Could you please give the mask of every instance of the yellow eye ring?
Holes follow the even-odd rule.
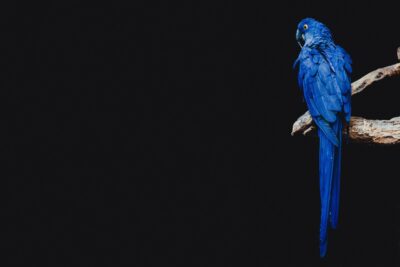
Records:
[[[303,27],[304,30],[307,30],[308,29],[308,25],[306,24],[304,24]]]

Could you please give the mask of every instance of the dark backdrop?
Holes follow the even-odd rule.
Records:
[[[400,148],[349,143],[344,146],[340,221],[339,230],[330,232],[328,257],[320,261],[318,253],[319,212],[318,163],[318,141],[312,137],[290,137],[292,123],[306,110],[292,65],[299,51],[294,35],[298,20],[308,16],[322,20],[332,31],[337,42],[352,55],[355,79],[376,68],[396,63],[395,51],[400,42],[396,7],[381,2],[372,4],[290,2],[268,3],[188,2],[172,4],[160,3],[134,4],[126,7],[114,5],[50,5],[8,6],[1,9],[1,91],[4,109],[2,118],[4,166],[10,171],[3,177],[5,211],[3,215],[4,247],[8,255],[8,265],[96,266],[102,263],[111,266],[216,266],[394,266],[399,263],[399,190],[397,186]],[[369,118],[384,119],[398,115],[398,77],[381,81],[353,99],[353,114]]]

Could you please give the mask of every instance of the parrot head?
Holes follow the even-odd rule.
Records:
[[[296,39],[302,49],[303,46],[308,46],[310,47],[317,44],[322,42],[331,41],[332,37],[329,29],[322,23],[312,18],[306,18],[301,20],[297,27],[296,35]]]

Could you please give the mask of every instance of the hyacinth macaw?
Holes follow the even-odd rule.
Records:
[[[296,38],[301,48],[299,55],[293,66],[299,65],[298,82],[299,86],[303,92],[305,101],[314,122],[318,128],[319,144],[319,165],[321,210],[320,233],[320,256],[325,257],[327,250],[327,231],[329,226],[335,230],[338,222],[341,161],[341,153],[343,121],[349,124],[351,113],[351,84],[350,75],[352,71],[351,59],[344,49],[334,43],[330,30],[323,23],[311,18],[306,18],[299,22],[296,33]]]

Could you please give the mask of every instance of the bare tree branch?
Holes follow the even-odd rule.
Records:
[[[350,123],[349,138],[357,142],[365,142],[381,144],[395,144],[400,143],[400,117],[397,117],[390,120],[369,120],[358,117],[352,117]],[[377,69],[369,73],[358,80],[352,83],[352,95],[362,92],[366,88],[375,82],[387,77],[390,77],[398,75],[400,76],[400,63],[398,63],[393,65]],[[294,123],[292,129],[292,135],[299,133],[305,135],[313,131],[316,127],[312,125],[312,119],[308,111],[298,118]],[[400,46],[397,50],[397,56],[400,61]]]
[[[372,143],[389,145],[398,144],[400,143],[400,117],[396,117],[389,120],[369,120],[359,117],[352,117],[350,122],[349,133],[349,138],[357,142]]]
[[[396,64],[378,69],[369,73],[358,80],[352,83],[352,95],[359,93],[365,89],[367,87],[373,83],[387,77],[395,76],[396,75],[400,75],[400,63]]]

